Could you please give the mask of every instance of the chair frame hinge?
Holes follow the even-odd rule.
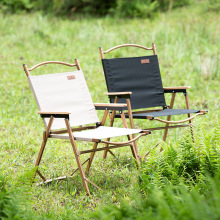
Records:
[[[97,129],[100,125],[101,127],[101,122],[97,122],[96,125]]]

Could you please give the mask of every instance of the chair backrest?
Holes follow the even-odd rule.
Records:
[[[148,48],[138,45],[130,44],[132,45],[126,44],[128,45],[120,45],[110,49],[107,51],[102,51],[102,47],[100,50],[102,61],[108,92],[132,92],[131,99],[131,105],[132,109],[147,108],[149,107],[166,106],[163,87],[160,72],[158,60],[156,52],[155,44],[152,44],[152,48]],[[105,60],[104,54],[108,53],[113,50],[124,46],[133,46],[142,48],[146,50],[154,50],[154,55],[149,56],[133,57],[106,59]],[[125,100],[119,98],[119,102],[124,102]],[[110,102],[114,102],[114,99],[110,99]]]
[[[29,69],[24,64],[24,68],[27,75],[30,86],[34,94],[38,107],[40,111],[59,112],[70,112],[70,126],[78,126],[93,123],[99,122],[99,120],[90,94],[82,71],[77,60],[76,59],[76,64],[69,64],[57,61],[50,61],[41,63]],[[71,66],[77,66],[78,70],[77,71],[51,74],[35,76],[30,76],[29,72],[39,66],[51,63],[56,63]],[[65,124],[64,119],[55,118],[51,129],[59,129],[66,128]],[[45,126],[47,126],[49,119],[44,119]]]

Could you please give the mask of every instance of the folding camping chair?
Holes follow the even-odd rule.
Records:
[[[29,69],[25,63],[23,66],[39,109],[38,113],[43,118],[46,130],[43,133],[43,140],[35,166],[39,166],[48,138],[66,139],[70,140],[78,167],[78,168],[74,170],[70,176],[72,177],[75,172],[79,170],[84,187],[88,195],[90,195],[90,193],[87,182],[100,189],[97,185],[90,181],[85,175],[83,164],[87,163],[87,171],[89,171],[96,151],[108,150],[119,147],[130,146],[134,157],[139,160],[134,147],[133,143],[139,138],[150,133],[149,131],[145,131],[138,129],[128,129],[123,111],[123,107],[127,104],[93,104],[84,76],[78,61],[75,59],[75,65],[57,61],[49,61],[40,63]],[[30,71],[44,64],[60,64],[72,67],[76,66],[78,71],[51,74],[35,76],[30,76]],[[118,110],[123,119],[124,128],[103,127],[104,126],[109,110]],[[78,150],[75,141],[84,141],[93,142],[93,149],[81,151]],[[124,135],[128,136],[128,141],[124,142],[110,142],[102,139],[122,136]],[[99,121],[96,110],[105,110],[101,123]],[[80,155],[90,153],[90,157],[82,163],[80,159]],[[43,183],[51,182],[53,179],[46,180],[39,170],[36,171],[43,180]],[[111,146],[98,148],[99,143],[109,144]],[[130,136],[135,133],[140,133],[137,137],[133,139]],[[58,181],[68,177],[66,176],[56,178]]]
[[[130,118],[131,128],[134,128],[133,119],[145,119],[156,120],[166,124],[165,127],[149,128],[147,130],[156,130],[165,129],[163,139],[165,141],[167,137],[168,129],[173,128],[191,126],[192,138],[193,136],[192,119],[197,116],[205,114],[208,111],[200,110],[190,110],[188,95],[186,90],[190,88],[189,86],[173,87],[163,87],[159,67],[155,44],[153,43],[151,49],[137,44],[125,44],[116,46],[104,52],[101,47],[99,48],[108,91],[105,95],[108,95],[111,103],[115,102],[116,103],[126,102],[128,110],[125,114],[126,118]],[[137,57],[116,58],[108,59],[104,58],[104,55],[112,51],[122,47],[137,47],[146,50],[153,50],[154,55]],[[173,109],[176,93],[183,93],[185,97],[186,109]],[[171,121],[171,115],[181,115],[183,114],[187,114],[189,118],[178,121]],[[172,97],[170,102],[170,106],[166,105],[164,93],[172,93]],[[158,109],[154,109],[137,111],[132,110],[151,108],[152,107],[163,107]],[[121,116],[117,114],[112,114],[113,121]],[[159,116],[167,116],[167,120],[160,119]],[[180,124],[189,121],[189,124]],[[169,124],[179,124],[177,125],[169,126]],[[195,113],[195,115],[191,117],[191,113]],[[107,150],[104,154],[104,159],[106,156]],[[111,121],[111,126],[114,124]]]

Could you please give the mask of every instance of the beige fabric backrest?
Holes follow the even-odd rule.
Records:
[[[82,71],[80,70],[78,71],[52,74],[36,76],[29,76],[28,79],[36,100],[38,106],[40,111],[59,112],[70,112],[70,122],[71,126],[76,126],[99,122],[99,120],[94,106]],[[51,129],[57,129],[66,128],[64,119],[59,119],[55,118]],[[45,119],[44,122],[46,127],[50,119]]]

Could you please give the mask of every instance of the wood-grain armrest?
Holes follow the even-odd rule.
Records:
[[[208,113],[208,110],[200,110],[200,113],[204,113],[204,114]]]
[[[66,112],[47,112],[43,111],[45,112],[39,111],[36,113],[41,114],[68,114],[68,115],[72,113]]]
[[[187,91],[185,90],[190,88],[190,86],[180,86],[178,87],[163,87],[164,91],[164,93],[172,93],[181,92],[185,92]]]
[[[132,92],[107,92],[109,93],[104,93],[104,95],[115,95],[113,96],[117,95],[115,96],[120,95],[132,94]]]
[[[151,131],[149,130],[142,130],[141,133],[150,134],[151,134]]]
[[[97,111],[98,110],[115,110],[122,111],[124,107],[125,109],[127,106],[127,104],[110,103],[94,103],[94,105]]]
[[[177,87],[163,87],[164,90],[168,90],[179,89],[188,89],[191,87],[189,86],[181,86]]]
[[[130,95],[133,93],[131,92],[107,92],[109,93],[104,93],[104,95],[108,95],[110,97],[108,98],[113,98],[117,96],[117,97],[122,98],[130,98]]]
[[[51,116],[55,118],[62,118],[69,119],[69,115],[72,113],[66,112],[52,112],[38,111],[37,113],[41,115],[42,118],[50,118]]]

